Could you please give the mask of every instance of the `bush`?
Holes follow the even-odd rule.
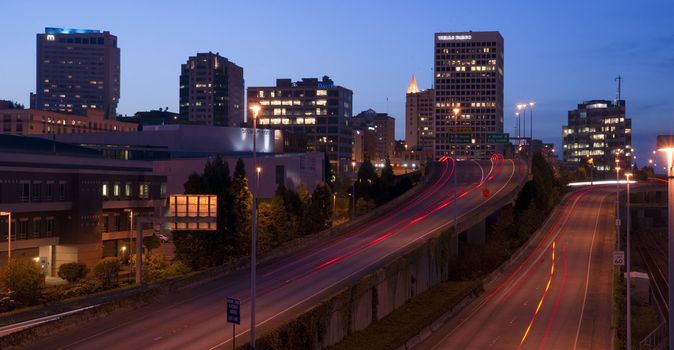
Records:
[[[7,288],[12,291],[14,300],[23,305],[31,305],[38,302],[41,294],[41,289],[43,285],[44,278],[39,267],[33,261],[11,260],[7,266],[4,278],[4,283]]]
[[[152,281],[161,278],[161,272],[168,264],[164,255],[162,254],[144,254],[142,267],[143,279],[146,281]],[[131,271],[134,272],[136,268],[136,255],[131,256]]]
[[[70,283],[74,283],[84,278],[89,271],[88,267],[83,263],[73,262],[64,264],[59,267],[58,276],[63,279]]]
[[[108,257],[101,260],[95,265],[94,270],[94,276],[104,285],[102,286],[108,287],[112,285],[113,281],[117,281],[119,273],[121,269],[121,260],[116,257]]]
[[[6,293],[1,295],[0,296],[0,313],[8,312],[14,310],[16,307],[16,303],[12,298],[11,293]]]
[[[161,277],[164,278],[174,277],[176,276],[185,275],[193,271],[189,267],[180,261],[176,260],[167,267],[161,272]]]

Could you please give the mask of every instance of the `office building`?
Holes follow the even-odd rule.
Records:
[[[102,110],[106,119],[116,119],[116,110],[120,96],[120,50],[117,44],[117,37],[106,31],[56,28],[46,28],[44,33],[37,34],[37,65],[35,98],[31,97],[31,106],[36,109],[84,115],[87,109]]]
[[[156,206],[166,197],[166,177],[155,173],[150,162],[110,160],[102,158],[98,151],[39,138],[8,135],[0,135],[0,210],[11,213],[12,226],[11,239],[12,259],[40,261],[46,276],[55,276],[60,265],[70,262],[83,262],[91,267],[100,259],[107,256],[128,257],[133,247],[129,241],[131,234],[130,211],[136,215],[153,214]],[[6,266],[8,250],[8,216],[1,216],[0,221],[0,267]],[[151,225],[143,228],[143,236],[154,234]]]
[[[617,156],[621,160],[620,166],[624,169],[631,167],[633,155],[631,135],[631,119],[626,117],[625,100],[610,101],[606,100],[592,100],[578,104],[577,108],[568,112],[568,122],[562,129],[562,141],[563,147],[562,151],[563,161],[572,164],[592,166],[594,164],[594,174],[596,178],[601,178],[614,176],[615,162]]]
[[[354,138],[354,154],[353,159],[359,163],[366,157],[373,161],[381,161],[394,156],[395,150],[395,119],[386,113],[378,113],[371,109],[360,113],[352,118],[351,122]]]
[[[84,115],[77,115],[58,112],[54,112],[32,109],[0,109],[0,134],[17,135],[64,134],[79,133],[108,132],[125,132],[137,130],[138,125],[134,123],[120,121],[113,119],[105,119],[103,110],[87,109]]]
[[[435,123],[434,119],[435,105],[435,89],[419,90],[414,74],[406,92],[405,140],[408,150],[424,151],[433,151],[435,140]]]
[[[459,158],[488,158],[499,148],[486,142],[486,133],[503,133],[503,95],[504,73],[504,41],[499,32],[457,32],[455,33],[436,33],[434,49],[435,129],[435,157],[453,154],[455,149]],[[455,134],[470,134],[468,138],[461,138]]]
[[[346,172],[350,167],[352,156],[352,132],[350,121],[352,114],[352,90],[336,85],[329,77],[325,76],[321,79],[315,78],[304,78],[300,81],[294,82],[289,79],[277,79],[275,86],[251,87],[247,89],[248,106],[258,103],[261,107],[258,119],[258,126],[265,128],[279,129],[303,136],[306,140],[306,152],[326,152],[330,162],[337,172]],[[252,126],[249,120],[248,127]]]
[[[190,56],[186,63],[181,65],[179,97],[180,99],[179,112],[182,119],[195,123],[216,126],[232,126],[236,127],[243,126],[244,114],[244,87],[243,68],[216,53],[199,53],[195,56]]]

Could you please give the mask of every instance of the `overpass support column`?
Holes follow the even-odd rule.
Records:
[[[472,245],[484,245],[486,242],[486,220],[482,220],[467,230],[466,233],[467,242]]]

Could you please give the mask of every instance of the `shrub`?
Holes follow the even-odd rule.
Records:
[[[143,262],[142,266],[143,278],[146,281],[150,281],[158,279],[162,277],[161,272],[168,264],[164,255],[162,254],[143,254]],[[131,256],[131,270],[135,272],[136,260],[136,255]]]
[[[104,285],[102,286],[108,287],[112,285],[113,281],[117,281],[119,273],[121,269],[121,260],[116,257],[108,257],[101,260],[95,265],[94,270],[94,276]]]
[[[87,266],[84,263],[73,262],[64,264],[59,267],[58,276],[70,283],[74,283],[80,280],[85,277],[89,270]]]
[[[38,302],[41,294],[41,289],[43,285],[44,278],[39,267],[33,261],[11,260],[7,266],[4,278],[4,283],[7,288],[12,291],[14,300],[23,305],[30,305]]]
[[[162,269],[161,274],[162,278],[166,278],[178,276],[187,274],[192,271],[189,267],[182,262],[178,260],[176,260],[163,270]]]
[[[13,310],[16,308],[16,304],[14,300],[12,298],[11,293],[7,293],[0,295],[0,313],[8,312]]]

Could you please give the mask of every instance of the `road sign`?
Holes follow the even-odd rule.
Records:
[[[240,300],[238,299],[231,298],[227,298],[227,322],[229,323],[240,324]]]
[[[448,134],[449,139],[449,143],[464,144],[470,144],[471,142],[471,134]]]
[[[486,143],[491,144],[505,144],[509,142],[509,134],[507,133],[489,133],[491,134],[486,134]]]
[[[614,266],[624,266],[625,262],[625,255],[624,251],[614,251],[613,254],[613,262]]]

